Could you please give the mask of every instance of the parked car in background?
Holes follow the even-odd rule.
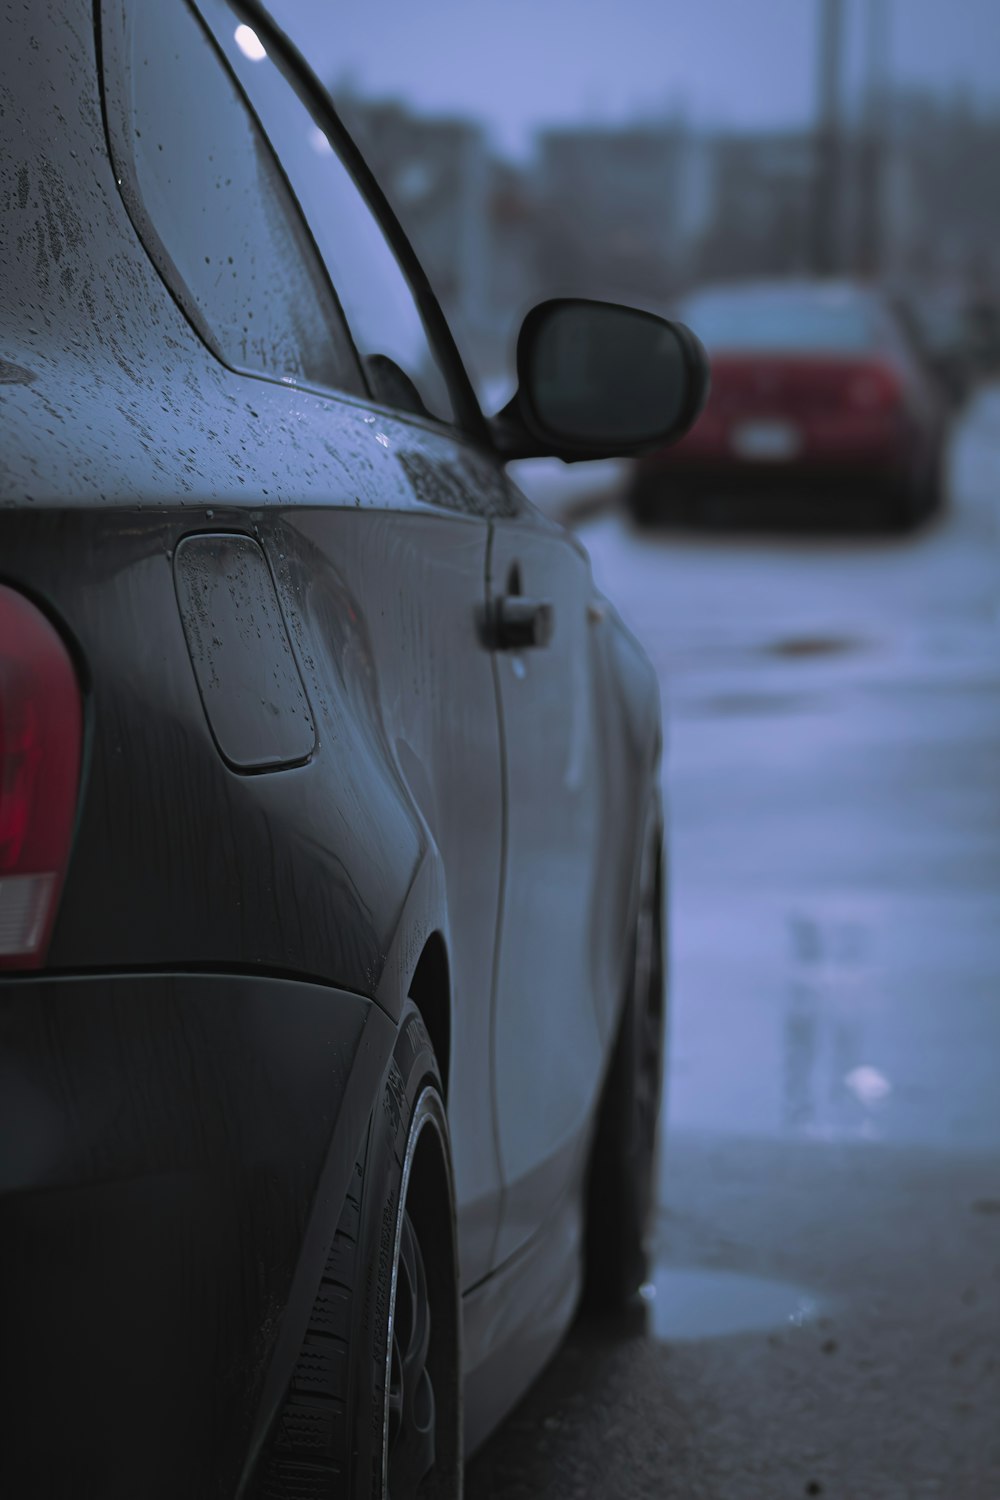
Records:
[[[19,0],[0,17],[4,217],[0,255],[0,1395],[0,1493],[12,1500],[190,1500],[210,1496],[416,1500],[459,1495],[464,1448],[484,1438],[549,1356],[584,1290],[594,1306],[622,1306],[643,1279],[663,1045],[661,729],[655,672],[592,580],[581,545],[532,507],[505,475],[510,457],[623,455],[687,428],[708,379],[687,332],[651,315],[596,302],[549,302],[529,313],[518,346],[520,389],[496,420],[484,420],[422,271],[318,82],[256,3]]]
[[[632,513],[640,523],[671,514],[697,512],[705,500],[722,495],[752,505],[751,493],[787,498],[799,515],[807,516],[820,491],[835,498],[845,516],[873,512],[893,524],[911,524],[932,513],[941,501],[941,470],[947,422],[946,404],[884,296],[851,282],[778,280],[707,287],[683,301],[679,314],[707,346],[712,359],[712,390],[706,409],[694,429],[675,448],[645,455],[636,464],[627,497]]]
[[[968,329],[972,363],[976,375],[979,379],[996,380],[1000,374],[1000,301],[994,296],[982,294],[974,296],[967,300],[964,309],[966,325]]]
[[[974,317],[958,289],[944,290],[931,287],[899,291],[892,294],[892,305],[919,355],[951,405],[957,408],[964,403],[980,374],[978,340]]]

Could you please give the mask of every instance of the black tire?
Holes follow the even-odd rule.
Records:
[[[445,1109],[434,1051],[418,1011],[408,1002],[380,1097],[372,1113],[324,1271],[296,1369],[260,1466],[259,1500],[416,1500],[459,1500],[462,1464],[458,1293],[452,1184]]]
[[[634,481],[626,496],[626,505],[633,524],[640,528],[650,527],[663,516],[663,500],[658,488],[649,479]]]
[[[917,524],[917,500],[915,487],[912,481],[901,481],[881,486],[874,491],[874,506],[873,515],[876,527],[881,531],[891,534],[907,533]]]
[[[913,530],[936,515],[942,507],[945,482],[944,473],[944,453],[941,449],[928,462],[923,469],[900,485],[895,491],[890,493],[886,505],[886,521],[891,530],[908,531]]]
[[[699,526],[712,523],[712,510],[719,508],[698,486],[687,483],[675,476],[665,478],[660,476],[635,481],[627,494],[625,502],[633,524],[640,529]]]
[[[656,1195],[659,1135],[658,1129],[665,1049],[665,989],[662,840],[659,831],[644,855],[630,972],[619,1030],[602,1097],[588,1177],[583,1306],[586,1312],[613,1316],[626,1310],[649,1275],[650,1230]]]
[[[935,453],[928,466],[921,485],[920,508],[920,518],[928,520],[932,519],[940,513],[944,507],[947,481],[946,474],[946,450],[943,443]]]

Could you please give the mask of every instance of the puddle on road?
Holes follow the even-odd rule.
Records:
[[[835,635],[803,635],[789,636],[767,643],[763,648],[764,654],[785,658],[806,658],[847,654],[862,651],[868,648],[870,643],[862,639]]]
[[[648,1308],[650,1331],[665,1341],[691,1341],[802,1326],[814,1320],[825,1310],[820,1300],[807,1290],[788,1283],[733,1272],[660,1267],[641,1292]]]
[[[744,692],[738,693],[719,694],[702,699],[697,706],[706,716],[746,716],[760,714],[776,714],[783,717],[815,706],[819,700],[808,695],[786,693]]]
[[[788,914],[789,970],[782,1027],[782,1123],[786,1131],[809,1138],[878,1140],[893,1106],[894,1082],[869,1054],[868,1030],[879,1011],[883,980],[878,950],[884,916],[879,900],[847,896],[822,898]]]

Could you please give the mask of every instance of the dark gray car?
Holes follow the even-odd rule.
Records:
[[[580,1298],[620,1306],[641,1280],[663,1037],[660,716],[653,670],[592,582],[586,553],[508,482],[505,458],[535,452],[572,458],[638,450],[690,425],[705,391],[699,349],[682,328],[601,304],[554,303],[535,310],[521,334],[519,395],[489,424],[480,413],[427,283],[321,89],[261,11],[220,0],[23,2],[0,20],[3,220],[0,337],[0,1314],[0,1493],[22,1500],[274,1496],[457,1495],[462,1457],[499,1420],[551,1352]]]

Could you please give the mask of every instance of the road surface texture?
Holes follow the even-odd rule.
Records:
[[[683,1500],[919,1500],[1000,1500],[1000,392],[983,394],[957,427],[950,461],[950,504],[941,519],[915,535],[741,531],[636,533],[614,512],[583,525],[596,576],[643,640],[661,675],[669,737],[672,965],[671,1052],[654,1281],[631,1327],[578,1326],[536,1387],[469,1467],[466,1500],[518,1497]]]

